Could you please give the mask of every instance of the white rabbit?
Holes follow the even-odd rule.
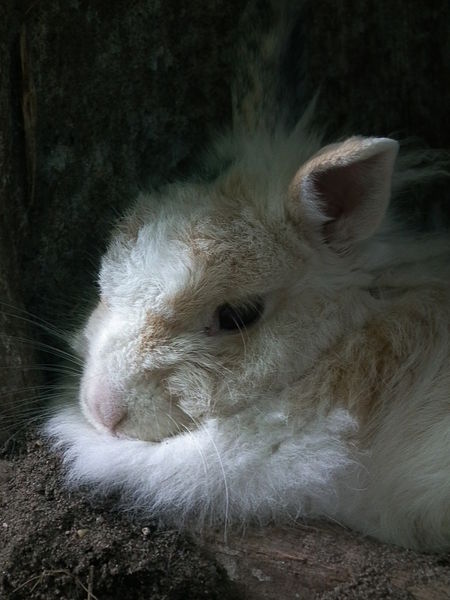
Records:
[[[310,129],[307,114],[291,131],[261,123],[246,130],[242,123],[225,136],[215,151],[229,166],[213,181],[174,184],[141,197],[115,230],[99,276],[101,299],[74,345],[85,361],[78,398],[68,399],[46,427],[64,453],[71,482],[91,484],[97,492],[122,491],[124,505],[177,522],[240,522],[296,519],[305,516],[325,516],[383,540],[414,548],[440,550],[450,547],[450,246],[447,240],[430,235],[420,237],[398,231],[386,215],[392,189],[427,175],[427,170],[394,169],[399,144],[391,139],[355,137],[324,147]]]

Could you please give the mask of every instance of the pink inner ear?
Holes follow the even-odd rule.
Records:
[[[326,242],[338,249],[364,240],[373,235],[382,223],[389,203],[393,170],[399,144],[388,138],[363,138],[353,137],[341,143],[327,146],[314,156],[298,170],[289,188],[290,213],[297,218],[301,218],[310,223]],[[317,231],[318,225],[322,231]]]
[[[352,213],[364,202],[365,196],[370,195],[372,186],[371,181],[373,174],[374,165],[379,157],[375,156],[359,162],[343,166],[336,166],[313,175],[313,185],[320,198],[322,209],[325,215],[334,221],[344,216]]]

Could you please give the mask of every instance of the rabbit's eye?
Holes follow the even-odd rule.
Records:
[[[221,330],[236,330],[247,327],[257,321],[263,313],[263,304],[260,300],[243,306],[232,306],[229,304],[223,304],[218,309],[218,313],[219,326]]]

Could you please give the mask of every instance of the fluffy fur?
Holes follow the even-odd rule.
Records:
[[[121,491],[125,505],[180,523],[239,522],[295,519],[309,515],[329,517],[384,540],[410,547],[438,550],[450,547],[450,337],[449,242],[433,235],[419,237],[400,232],[386,212],[391,191],[433,175],[437,167],[415,169],[403,158],[393,172],[398,143],[388,139],[354,137],[322,149],[320,135],[311,133],[309,113],[291,130],[261,126],[246,134],[241,125],[218,143],[210,161],[228,165],[214,181],[175,184],[141,197],[114,233],[100,272],[101,301],[74,343],[85,364],[78,398],[68,399],[46,427],[64,454],[71,483],[89,483],[99,492]],[[220,306],[262,306],[259,320],[231,331],[221,328]]]

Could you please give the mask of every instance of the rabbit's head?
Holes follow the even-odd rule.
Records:
[[[131,212],[121,222],[104,257],[99,278],[101,299],[83,330],[81,347],[85,363],[80,393],[81,406],[86,419],[97,428],[118,436],[157,441],[196,428],[205,418],[231,415],[278,395],[310,369],[323,349],[339,335],[340,317],[327,308],[330,298],[349,282],[349,255],[376,231],[384,216],[389,200],[392,171],[398,143],[386,138],[351,138],[344,142],[323,148],[304,162],[287,152],[257,153],[266,157],[264,164],[253,162],[251,156],[235,162],[213,183],[176,184],[141,198]],[[293,410],[301,411],[298,399]]]

